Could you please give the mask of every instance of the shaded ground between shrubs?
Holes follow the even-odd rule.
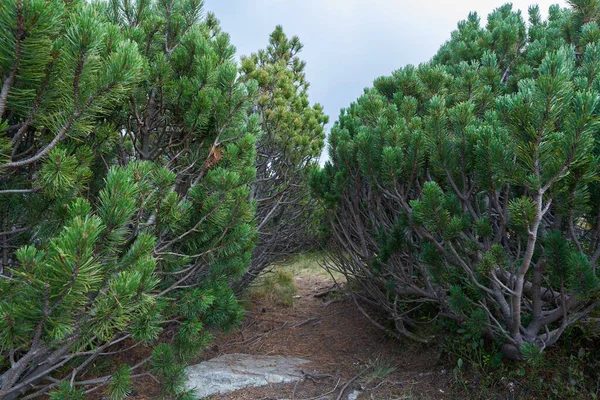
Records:
[[[294,272],[294,282],[298,290],[297,297],[290,307],[275,304],[275,299],[255,297],[247,300],[247,314],[240,328],[228,334],[217,332],[215,342],[194,364],[226,354],[239,353],[254,355],[268,355],[303,358],[312,362],[304,367],[305,379],[298,383],[244,389],[226,394],[212,396],[209,400],[281,400],[346,400],[351,392],[361,391],[358,400],[371,399],[385,400],[493,398],[499,399],[592,398],[585,393],[577,391],[584,383],[573,381],[582,377],[571,371],[574,362],[585,362],[574,358],[569,359],[556,348],[547,351],[554,368],[547,368],[547,373],[519,375],[525,367],[500,370],[485,385],[479,373],[466,370],[457,381],[452,374],[457,361],[449,363],[446,352],[441,360],[437,345],[426,347],[407,341],[401,342],[391,339],[371,324],[356,308],[350,297],[333,288],[334,282],[321,270],[316,268],[316,260],[300,258],[285,268]],[[151,348],[139,346],[131,348],[132,343],[122,343],[122,348],[128,351],[113,356],[100,358],[92,367],[98,370],[81,377],[87,379],[104,375],[121,363],[136,364],[150,355]],[[159,382],[148,375],[134,380],[134,392],[128,397],[135,400],[152,400],[161,398]],[[591,352],[597,347],[595,339],[584,343],[579,340],[570,351]],[[542,377],[551,387],[541,393],[535,384]],[[86,399],[103,400],[102,389],[86,395]],[[176,331],[168,327],[163,334],[164,339],[172,337]],[[560,395],[551,395],[550,389],[562,385]],[[586,373],[597,376],[593,363]],[[250,292],[268,294],[269,290],[254,290]]]
[[[277,305],[272,299],[262,298],[247,299],[247,314],[240,328],[230,333],[217,333],[215,342],[194,364],[214,358],[224,354],[241,353],[255,355],[274,355],[302,358],[312,361],[303,367],[306,377],[299,383],[273,385],[244,389],[221,395],[213,395],[209,400],[277,400],[282,399],[305,400],[337,400],[343,388],[344,394],[339,399],[347,399],[351,392],[360,391],[359,399],[451,399],[451,377],[441,371],[450,369],[439,364],[439,353],[436,348],[426,347],[410,342],[399,342],[390,338],[383,332],[372,325],[357,309],[349,296],[335,289],[334,282],[323,274],[308,270],[296,271],[294,281],[298,291],[292,306]],[[128,397],[137,400],[160,399],[160,385],[148,375],[134,380],[134,392]],[[136,347],[111,359],[111,363],[117,365],[123,362],[132,364],[150,355],[150,348]],[[101,390],[87,395],[85,399],[100,400],[104,398]],[[164,334],[169,335],[168,329]]]
[[[437,350],[410,343],[403,343],[392,340],[370,323],[355,307],[351,299],[334,290],[326,296],[316,297],[333,289],[333,282],[321,276],[303,274],[294,276],[298,291],[297,299],[291,307],[280,306],[263,299],[250,300],[247,316],[240,329],[230,334],[218,336],[214,345],[203,355],[202,360],[207,360],[223,354],[238,353],[261,355],[277,355],[304,358],[312,362],[304,367],[305,379],[297,384],[285,384],[240,390],[226,394],[212,396],[210,400],[257,399],[337,399],[344,387],[343,400],[355,390],[362,391],[358,399],[446,399],[450,386],[449,377],[441,372],[443,368],[438,363]]]

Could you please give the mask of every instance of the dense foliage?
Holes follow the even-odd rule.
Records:
[[[311,246],[315,240],[315,234],[319,227],[317,218],[318,208],[311,196],[307,177],[316,166],[324,145],[324,126],[328,120],[320,104],[310,105],[307,92],[309,86],[305,76],[305,63],[297,56],[303,47],[298,37],[287,38],[279,25],[271,35],[267,48],[242,59],[241,72],[244,80],[251,79],[257,81],[259,94],[252,112],[260,117],[261,134],[257,140],[256,178],[252,185],[250,197],[256,204],[256,217],[258,241],[253,253],[251,266],[243,279],[236,284],[238,289],[244,288],[270,265]]]
[[[253,205],[248,196],[255,174],[255,143],[259,130],[259,117],[248,116],[257,93],[256,81],[239,79],[233,46],[212,15],[201,18],[201,0],[134,1],[118,0],[91,4],[86,1],[36,0],[0,1],[0,209],[0,294],[0,399],[34,398],[53,390],[53,399],[83,398],[85,392],[102,386],[111,399],[125,398],[131,387],[131,379],[140,374],[141,367],[160,378],[166,395],[184,398],[182,365],[209,342],[209,327],[229,327],[241,318],[242,312],[227,282],[241,275],[249,264],[256,236]],[[101,356],[138,343],[153,345],[167,327],[169,332],[154,349],[152,356],[135,365],[123,365],[114,374],[82,380],[82,373]]]
[[[484,335],[501,341],[505,355],[514,358],[532,357],[557,341],[566,328],[592,313],[600,303],[600,274],[597,266],[600,255],[599,149],[600,66],[600,1],[572,0],[572,10],[551,6],[547,20],[542,20],[538,7],[530,7],[528,24],[509,4],[496,9],[482,27],[476,13],[468,16],[430,62],[416,67],[408,66],[380,79],[341,115],[330,136],[330,163],[313,176],[313,187],[328,209],[337,267],[358,290],[354,295],[360,307],[366,303],[387,314],[391,323],[373,322],[395,334],[426,342],[430,337],[415,334],[415,329],[434,320],[451,319],[472,336]]]

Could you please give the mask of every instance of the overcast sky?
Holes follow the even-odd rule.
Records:
[[[298,35],[305,47],[299,56],[307,62],[306,73],[310,84],[309,95],[311,102],[321,103],[330,118],[330,125],[337,119],[340,109],[346,107],[360,95],[365,87],[369,87],[375,78],[386,75],[407,64],[417,64],[429,60],[447,39],[459,20],[465,19],[470,11],[477,11],[484,25],[489,12],[506,2],[500,0],[254,0],[205,0],[205,10],[214,12],[236,47],[238,56],[250,54],[267,45],[269,35],[279,23],[288,36]],[[555,4],[566,6],[566,0],[538,0],[544,17],[550,5]],[[522,10],[526,19],[528,6],[536,0],[514,0],[513,6]]]

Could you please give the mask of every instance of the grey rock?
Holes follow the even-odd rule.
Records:
[[[188,389],[195,389],[195,395],[201,398],[220,393],[225,393],[249,387],[264,386],[270,384],[295,382],[302,379],[303,375],[298,366],[309,362],[308,360],[278,356],[263,356],[240,354],[228,354],[186,368],[187,381],[186,385]]]
[[[357,400],[359,396],[362,392],[357,390],[355,390],[349,394],[347,398],[347,400]]]

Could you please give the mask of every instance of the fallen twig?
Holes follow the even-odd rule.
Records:
[[[323,397],[335,392],[336,391],[338,387],[340,382],[341,382],[341,378],[339,378],[335,386],[331,391],[318,395],[318,396],[305,399],[301,399],[304,400],[317,400],[323,398]]]
[[[335,292],[340,287],[336,284],[334,284],[327,288],[325,288],[325,291],[318,293],[313,295],[313,297],[318,298],[323,298],[327,296],[331,293]]]
[[[394,381],[384,380],[372,388],[367,388],[364,390],[369,391],[373,391],[378,389],[385,384],[388,383],[392,385],[403,385],[404,383],[405,382],[398,381]]]
[[[253,336],[247,339],[240,341],[229,343],[233,346],[240,345],[247,345],[249,346],[254,344],[261,340],[264,337],[272,333],[283,329],[289,326],[289,321],[285,321],[280,327],[273,328],[261,334]]]
[[[290,400],[295,400],[295,396],[297,387],[300,382],[301,381],[297,381],[295,385],[294,386],[293,392],[292,395],[292,399]]]
[[[335,300],[330,300],[326,302],[323,302],[321,305],[322,308],[326,308],[327,307],[333,303],[337,301]]]
[[[336,400],[341,400],[345,391],[350,385],[352,383],[370,369],[372,367],[369,367],[367,368],[349,380],[342,388]]]
[[[291,326],[294,327],[299,327],[307,324],[317,320],[320,319],[317,317],[311,317],[313,318],[309,318],[304,321],[299,322]]]
[[[305,379],[309,379],[313,381],[314,382],[317,380],[329,378],[332,378],[333,376],[329,374],[325,374],[309,373],[303,370],[300,370],[300,371],[304,376]]]

